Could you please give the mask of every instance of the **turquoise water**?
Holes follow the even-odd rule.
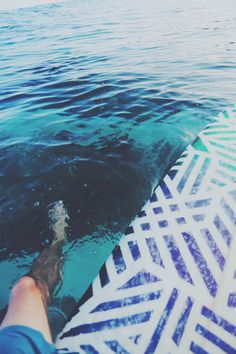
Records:
[[[50,313],[56,331],[62,326],[75,303],[81,296],[121,236],[124,229],[149,197],[152,189],[188,144],[192,142],[200,130],[221,110],[235,102],[236,82],[236,5],[234,0],[197,1],[177,0],[118,1],[78,0],[58,4],[22,9],[0,13],[0,73],[1,79],[0,110],[0,284],[7,284],[0,296],[0,309],[6,307],[9,290],[14,282],[27,271],[32,260],[52,239],[48,216],[49,204],[62,199],[70,216],[67,243],[64,250],[64,280],[54,297]]]

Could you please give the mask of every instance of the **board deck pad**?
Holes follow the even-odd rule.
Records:
[[[199,134],[197,140],[189,146],[156,189],[151,198],[126,231],[121,241],[103,267],[78,305],[77,312],[67,324],[57,340],[57,346],[61,353],[105,353],[139,354],[159,353],[163,354],[188,353],[206,354],[236,353],[236,109],[231,108],[218,116],[205,130]]]

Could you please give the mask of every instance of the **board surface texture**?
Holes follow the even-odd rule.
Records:
[[[158,353],[162,354],[189,353],[205,354],[236,353],[236,109],[231,108],[218,116],[213,123],[200,133],[196,141],[188,147],[154,192],[150,200],[127,230],[123,238],[101,270],[79,304],[77,313],[67,324],[57,341],[57,346],[61,353],[105,353],[140,354]]]

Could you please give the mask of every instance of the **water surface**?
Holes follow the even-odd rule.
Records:
[[[0,308],[5,307],[11,285],[27,271],[32,260],[53,238],[48,219],[48,211],[52,202],[63,200],[70,216],[67,243],[64,250],[64,283],[55,295],[50,313],[52,318],[57,320],[56,331],[62,325],[75,303],[81,296],[121,236],[123,231],[149,197],[152,189],[188,144],[192,142],[198,133],[219,111],[235,102],[236,82],[236,15],[236,4],[234,0],[199,0],[176,0],[118,1],[79,0],[0,13],[0,73],[1,77],[0,108],[0,283],[6,285],[0,295]]]

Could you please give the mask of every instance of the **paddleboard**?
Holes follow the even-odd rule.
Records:
[[[105,353],[142,354],[159,353],[163,354],[208,353],[236,353],[236,108],[230,108],[217,118],[199,134],[195,142],[187,148],[156,189],[150,199],[126,231],[123,237],[81,300],[71,319],[58,337],[56,344],[60,353]]]

